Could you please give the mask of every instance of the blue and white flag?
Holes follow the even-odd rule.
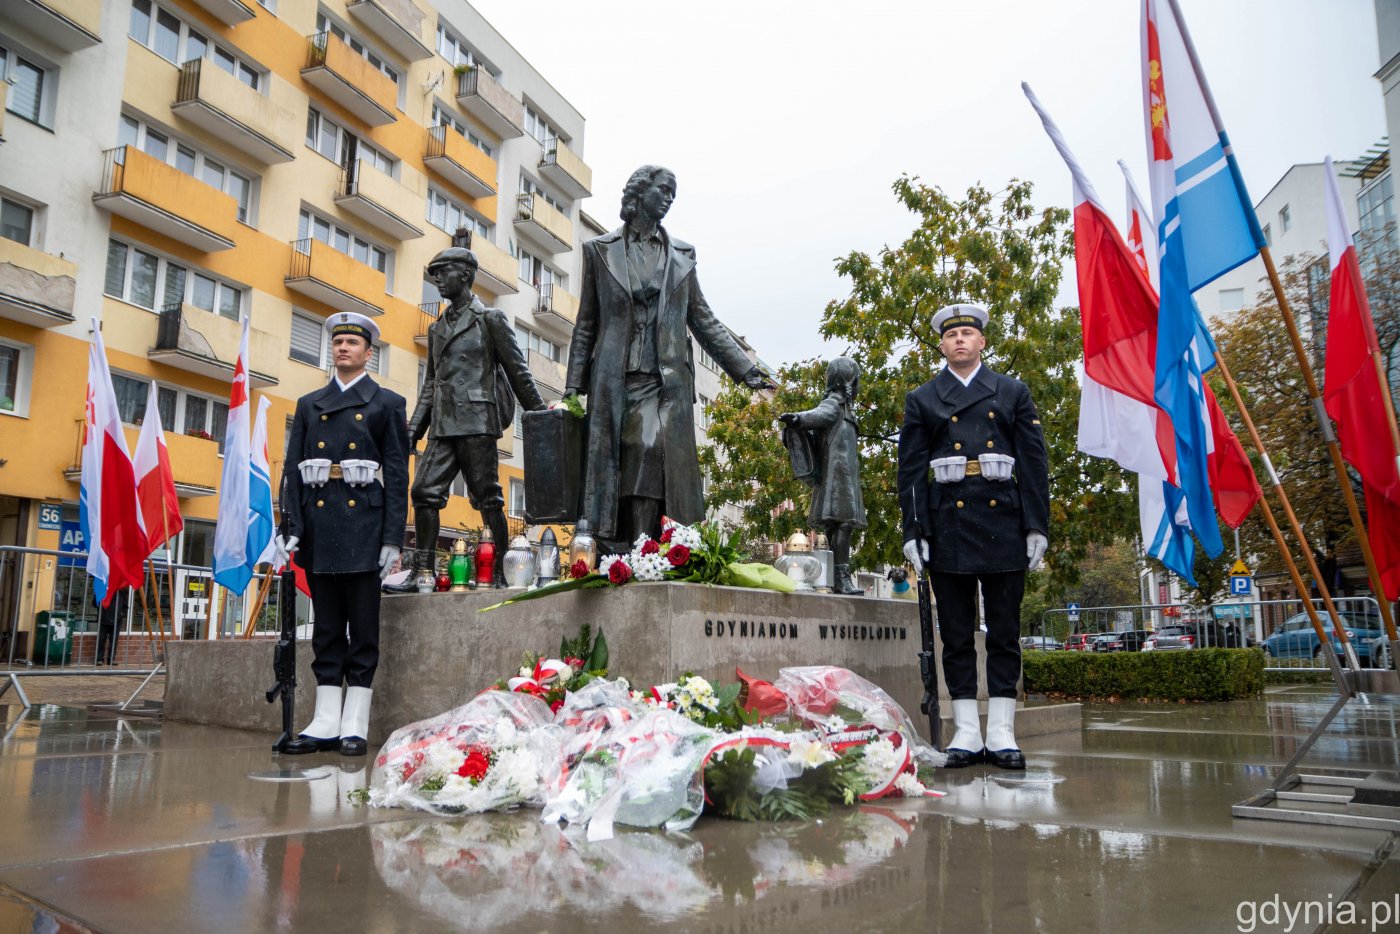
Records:
[[[275,554],[274,537],[273,503],[267,445],[267,411],[272,404],[265,396],[259,398],[258,411],[253,428],[250,452],[249,521],[246,549],[250,571],[257,563],[271,563]]]

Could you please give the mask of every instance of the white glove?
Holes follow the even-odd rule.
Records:
[[[983,453],[977,458],[980,465],[982,475],[985,479],[995,481],[1010,480],[1015,462],[1015,457],[1007,455],[991,453]]]
[[[380,466],[377,461],[369,460],[341,460],[344,481],[351,486],[366,486],[374,482]]]
[[[331,460],[322,458],[302,460],[298,465],[304,483],[310,486],[321,486],[328,482]]]
[[[1029,532],[1026,537],[1026,549],[1028,560],[1028,571],[1035,571],[1040,567],[1048,545],[1048,540],[1046,536],[1037,532]]]
[[[379,558],[380,576],[382,580],[389,575],[400,556],[400,548],[392,545],[383,545],[380,551]]]
[[[284,537],[280,534],[275,537],[274,542],[275,553],[274,558],[274,568],[284,568],[289,566],[291,555],[298,550],[299,537],[295,536]]]
[[[917,577],[922,574],[924,566],[929,561],[929,548],[927,540],[921,538],[905,541],[903,548],[903,552],[906,558],[913,567]]]
[[[965,478],[967,457],[963,456],[952,456],[930,460],[930,467],[934,470],[935,482],[946,483],[960,482]]]

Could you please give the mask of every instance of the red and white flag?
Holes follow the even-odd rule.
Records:
[[[1362,478],[1367,512],[1368,535],[1387,600],[1400,598],[1400,475],[1385,395],[1389,390],[1382,382],[1374,360],[1380,350],[1363,280],[1330,158],[1326,159],[1326,204],[1331,275],[1325,366],[1324,405],[1336,425],[1342,455]]]
[[[156,382],[151,381],[145,413],[133,458],[138,500],[146,534],[146,556],[155,551],[183,529],[183,521],[179,509],[178,498],[158,405],[158,388]]]
[[[117,590],[127,586],[141,587],[146,555],[146,536],[138,506],[134,472],[124,435],[98,320],[91,318],[92,334],[86,395],[84,438],[81,457],[80,520],[88,551],[87,567],[97,601],[106,607]]]

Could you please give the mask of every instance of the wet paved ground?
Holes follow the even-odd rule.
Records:
[[[1229,807],[1263,788],[1333,699],[1324,687],[1273,688],[1263,700],[1222,705],[1085,705],[1084,730],[1026,742],[1030,768],[1023,777],[983,767],[941,774],[945,798],[866,807],[810,824],[754,825],[703,819],[689,835],[631,832],[597,845],[537,821],[535,812],[447,819],[353,805],[345,792],[365,784],[366,774],[335,755],[305,757],[294,764],[328,768],[330,776],[308,783],[268,783],[247,776],[274,768],[269,736],[56,706],[0,707],[0,931],[160,931],[687,931],[731,934],[788,931],[1400,931],[1400,856],[1396,834],[1232,818]],[[1400,716],[1394,696],[1349,705],[1307,762],[1308,768],[1393,769],[1400,765]]]

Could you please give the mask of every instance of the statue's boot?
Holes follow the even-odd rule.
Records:
[[[431,555],[429,555],[426,563],[422,552],[414,550],[407,553],[406,559],[401,567],[409,572],[404,580],[396,584],[383,584],[381,588],[383,592],[396,594],[417,593],[418,568],[430,567]]]
[[[864,595],[864,591],[854,584],[848,564],[835,565],[834,572],[834,583],[833,590],[836,594],[845,595]]]
[[[341,746],[342,688],[338,685],[317,685],[315,711],[312,722],[296,738],[287,743],[282,751],[287,754],[297,755],[336,749]]]

